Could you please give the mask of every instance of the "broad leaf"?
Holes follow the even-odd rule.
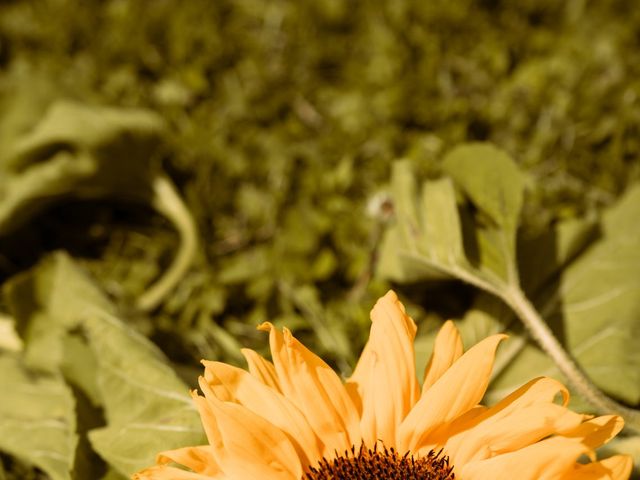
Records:
[[[456,147],[446,155],[443,161],[443,168],[464,191],[475,205],[490,217],[498,226],[502,227],[509,237],[508,247],[511,253],[515,251],[515,234],[522,205],[524,189],[524,176],[510,157],[503,151],[489,144],[479,143],[471,143]]]
[[[480,269],[489,271],[511,284],[517,284],[518,280],[515,267],[516,237],[525,186],[524,176],[511,158],[504,152],[489,144],[471,143],[454,148],[443,160],[443,169],[464,192],[475,206],[486,217],[478,216],[474,219],[478,254],[477,264]]]
[[[448,178],[425,182],[419,193],[408,161],[400,161],[394,165],[392,181],[396,222],[385,234],[378,268],[381,275],[399,281],[412,281],[422,279],[452,278],[450,270],[466,264],[460,223],[453,186]]]
[[[0,393],[0,450],[11,454],[41,469],[50,476],[52,480],[71,480],[77,442],[76,429],[76,419],[73,394],[60,375],[33,372],[25,369],[17,356],[3,354],[0,358]]]
[[[530,297],[535,298],[546,285],[554,280],[562,269],[566,267],[584,251],[590,243],[596,239],[599,227],[597,219],[592,216],[588,216],[584,218],[572,218],[559,222],[540,234],[530,238],[521,238],[518,244],[518,265],[520,273],[522,287]]]
[[[161,450],[202,443],[204,439],[198,416],[188,395],[188,388],[177,376],[162,353],[149,341],[118,319],[116,309],[86,275],[65,254],[56,254],[30,272],[11,281],[6,285],[5,296],[26,336],[25,349],[31,364],[42,367],[48,363],[51,371],[59,370],[95,404],[105,410],[106,426],[89,432],[89,437],[94,448],[112,467],[126,476],[154,462],[155,456]]]
[[[99,375],[98,381],[108,426],[90,432],[89,437],[96,451],[121,473],[130,474],[153,463],[156,454],[162,450],[205,443],[199,417],[188,394],[188,389],[166,362],[162,353],[153,346],[145,337],[138,335],[115,318],[104,313],[87,320],[86,327],[91,347],[96,355]]]
[[[599,387],[611,394],[633,405],[640,402],[640,351],[637,347],[637,339],[640,334],[640,277],[638,273],[640,262],[640,186],[635,186],[603,216],[601,237],[571,263],[562,273],[559,290],[542,308],[557,335]],[[506,391],[522,383],[533,375],[545,374],[559,376],[555,366],[536,346],[528,345],[508,369],[499,378],[494,388]]]
[[[151,111],[90,106],[68,101],[59,101],[52,104],[47,112],[31,130],[16,139],[2,151],[0,158],[0,235],[5,234],[31,219],[34,213],[63,198],[76,197],[112,197],[149,201],[152,197],[152,180],[154,176],[154,161],[163,147],[162,135],[165,127],[162,119]]]
[[[3,285],[4,297],[16,320],[16,326],[25,343],[25,359],[28,365],[34,368],[56,372],[60,369],[68,352],[64,348],[63,338],[68,332],[81,326],[85,316],[92,311],[97,310],[115,313],[115,308],[96,286],[80,273],[69,257],[63,254],[55,254],[45,260],[35,269],[16,276]]]
[[[399,161],[393,167],[392,186],[396,223],[386,231],[381,250],[379,272],[382,276],[401,282],[444,278],[461,278],[471,283],[489,283],[494,288],[503,288],[504,284],[518,285],[515,249],[518,221],[523,199],[524,177],[514,162],[503,152],[487,144],[467,144],[454,149],[443,160],[443,170],[452,177],[426,181],[419,192],[408,161]],[[451,179],[466,195],[476,209],[464,209],[460,216]]]

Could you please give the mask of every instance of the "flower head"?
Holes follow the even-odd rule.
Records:
[[[198,382],[204,396],[192,393],[210,444],[162,452],[155,465],[134,475],[137,480],[235,479],[292,480],[366,479],[479,480],[574,480],[627,480],[632,467],[629,457],[618,455],[596,462],[594,450],[621,431],[624,422],[617,416],[592,417],[570,411],[566,406],[570,397],[566,388],[555,380],[543,377],[533,379],[490,408],[479,404],[487,388],[496,350],[504,335],[490,336],[464,353],[459,333],[452,322],[445,322],[436,339],[421,388],[416,377],[413,343],[417,327],[391,290],[377,302],[371,313],[371,333],[354,372],[346,383],[323,361],[297,341],[286,328],[281,332],[268,322],[259,328],[269,333],[272,363],[247,348],[242,351],[248,363],[248,371],[222,363],[203,361],[205,372]],[[169,465],[173,462],[186,467],[188,471]],[[554,402],[559,395],[563,404]]]

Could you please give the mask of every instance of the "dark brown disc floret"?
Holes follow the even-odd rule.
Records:
[[[330,460],[324,458],[314,467],[309,468],[302,480],[454,480],[453,466],[449,464],[449,458],[440,452],[430,451],[426,456],[414,457],[408,452],[401,455],[393,448],[380,447],[376,444],[372,450],[362,445],[358,450],[354,447]]]

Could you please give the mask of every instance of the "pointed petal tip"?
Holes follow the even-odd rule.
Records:
[[[284,327],[283,330],[283,336],[285,343],[287,347],[291,347],[293,344],[295,340],[295,338],[292,333],[288,328]]]
[[[610,458],[614,458],[608,463],[611,465],[612,475],[612,480],[625,480],[629,478],[632,472],[634,464],[633,458],[629,455],[625,454],[621,454]]]
[[[275,328],[271,322],[266,321],[257,326],[257,330],[262,331],[269,332],[273,330]]]
[[[380,298],[386,299],[390,299],[388,300],[394,301],[398,300],[398,297],[394,290],[390,289],[391,290],[388,290],[386,294],[382,297]]]
[[[405,314],[405,308],[397,295],[394,290],[389,290],[386,294],[378,299],[373,307],[372,312],[380,308],[380,304],[381,305],[387,304],[394,308],[399,308],[402,313]]]
[[[441,328],[453,328],[457,330],[457,328],[453,320],[449,319],[443,323],[443,324]]]

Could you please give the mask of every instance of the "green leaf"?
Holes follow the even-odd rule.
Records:
[[[178,377],[162,353],[154,344],[119,320],[116,309],[88,277],[65,254],[57,253],[31,271],[6,283],[5,296],[18,321],[26,333],[25,348],[31,364],[42,366],[49,363],[49,370],[62,371],[72,383],[85,393],[89,399],[104,410],[107,425],[89,432],[89,438],[95,451],[120,473],[127,476],[144,467],[154,463],[155,456],[159,451],[203,443],[204,439],[199,417],[188,395],[188,388]]]
[[[420,249],[434,264],[451,265],[449,266],[461,265],[466,262],[461,231],[461,227],[455,197],[455,193],[452,182],[447,177],[439,180],[425,182],[423,185],[420,206],[420,214],[423,238],[420,243]]]
[[[384,233],[378,272],[384,277],[402,282],[446,278],[459,278],[476,285],[481,284],[493,289],[501,289],[505,284],[518,285],[518,278],[515,255],[516,234],[524,190],[524,177],[513,161],[503,152],[487,144],[467,144],[454,149],[443,160],[443,169],[452,177],[433,181],[425,181],[419,193],[408,161],[397,162],[394,166],[392,178],[392,191],[397,222]],[[464,208],[460,216],[451,179],[467,196],[476,207],[476,213]]]
[[[463,191],[482,215],[478,215],[474,218],[478,258],[469,259],[482,270],[496,274],[501,279],[511,284],[518,284],[518,278],[515,266],[516,244],[516,236],[523,199],[525,182],[523,174],[513,160],[503,151],[489,144],[479,143],[471,143],[456,147],[443,159],[443,169]]]
[[[102,310],[115,313],[115,308],[101,291],[79,271],[67,255],[59,253],[47,258],[35,269],[16,276],[3,285],[4,297],[16,321],[16,328],[25,341],[25,361],[30,367],[57,373],[69,352],[64,350],[63,338],[68,332],[80,326],[84,317],[93,310]]]
[[[401,161],[394,164],[392,182],[392,188],[396,218],[396,223],[386,231],[383,239],[378,267],[378,272],[385,277],[399,281],[411,281],[421,279],[451,278],[450,269],[466,264],[460,223],[453,186],[448,178],[425,182],[420,193],[416,191],[415,180],[408,161]]]
[[[96,356],[98,365],[98,381],[108,426],[90,432],[89,437],[96,451],[111,465],[127,476],[153,463],[157,453],[163,450],[205,443],[199,417],[188,394],[188,389],[166,362],[165,356],[144,337],[136,333],[117,319],[105,313],[99,314],[88,320],[86,326],[90,345]]]
[[[475,205],[506,231],[510,238],[508,247],[511,253],[515,251],[515,234],[523,201],[524,185],[524,177],[520,170],[511,158],[503,151],[490,144],[480,143],[469,143],[457,147],[447,154],[443,161],[443,169],[462,189]]]
[[[107,470],[109,471],[99,480],[129,480],[130,477],[128,476],[123,475],[117,471],[112,469]]]
[[[462,319],[456,323],[466,350],[479,342],[489,336],[504,331],[515,318],[512,311],[498,298],[484,292],[479,292],[476,296],[473,303]],[[498,351],[498,358],[505,349],[501,347]]]
[[[591,216],[583,218],[570,218],[555,224],[549,229],[534,237],[521,239],[518,245],[518,265],[523,289],[533,298],[540,293],[539,290],[554,279],[562,269],[568,266],[597,237],[599,226],[597,220]]]
[[[33,372],[25,369],[17,356],[3,355],[0,358],[0,392],[0,449],[40,468],[54,480],[71,480],[77,441],[75,409],[73,394],[60,375]]]
[[[637,347],[637,339],[640,334],[640,278],[637,273],[640,262],[640,221],[640,185],[636,185],[615,205],[605,212],[602,222],[602,236],[573,261],[562,273],[559,289],[541,309],[559,338],[587,372],[597,385],[605,391],[633,405],[640,402],[640,351]],[[545,374],[559,376],[555,366],[537,347],[529,344],[493,386],[505,392],[522,383],[533,375]]]
[[[129,199],[133,198],[147,202],[153,197],[154,160],[164,148],[162,138],[165,128],[162,118],[150,111],[138,109],[123,109],[93,106],[67,101],[57,101],[48,110],[28,132],[18,138],[4,150],[0,162],[0,234],[6,234],[32,218],[34,214],[51,204],[70,197],[111,197]]]

